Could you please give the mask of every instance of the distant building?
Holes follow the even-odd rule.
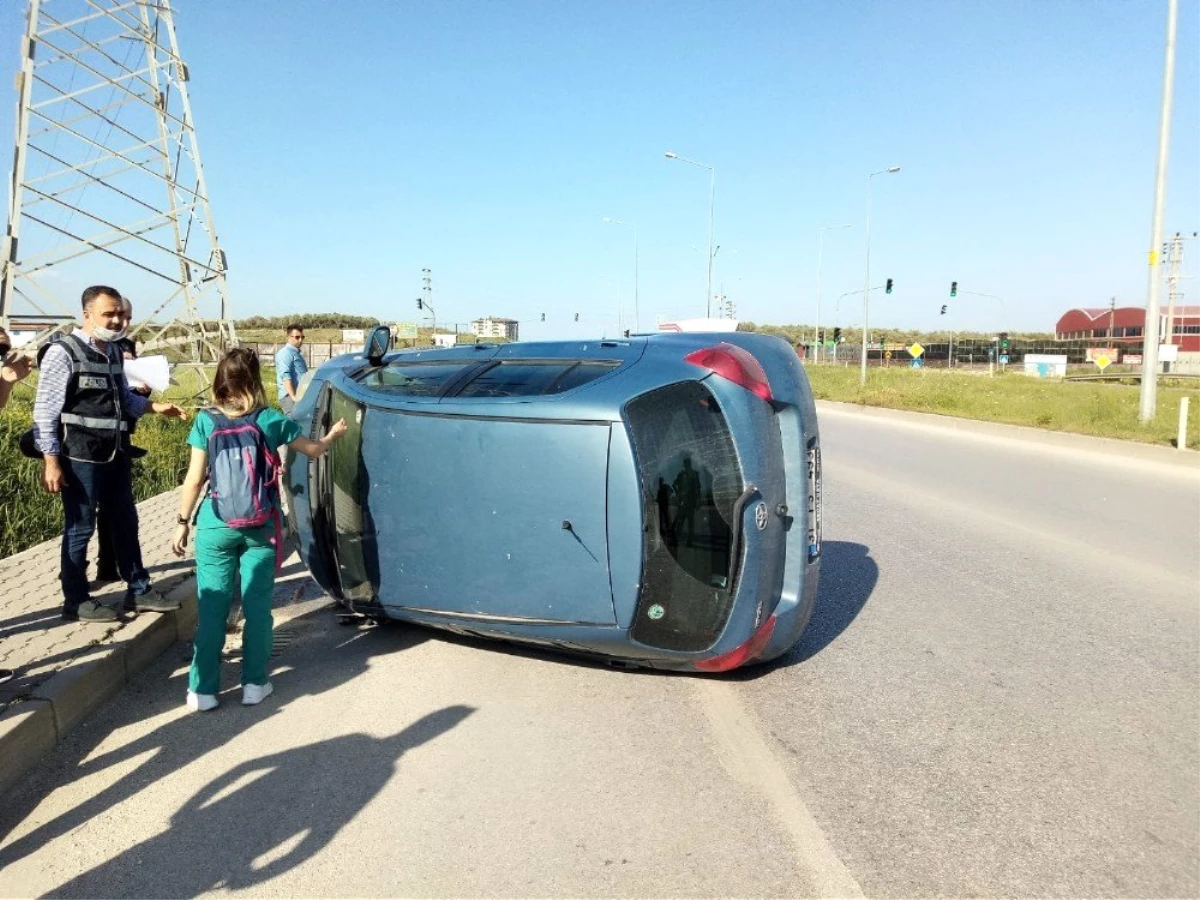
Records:
[[[515,319],[495,317],[486,317],[471,321],[472,333],[478,338],[502,338],[512,341],[519,341],[519,322]]]
[[[1146,311],[1145,307],[1118,307],[1114,308],[1079,308],[1070,310],[1061,317],[1055,327],[1056,340],[1083,340],[1098,346],[1113,347],[1142,348]],[[1175,343],[1182,352],[1200,352],[1200,306],[1175,306],[1173,323],[1174,341],[1168,340],[1166,333],[1167,306],[1163,306],[1161,311],[1160,332],[1161,343]]]

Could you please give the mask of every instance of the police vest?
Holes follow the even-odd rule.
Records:
[[[61,415],[61,452],[70,459],[99,463],[110,462],[127,441],[123,439],[128,426],[122,415],[120,395],[123,372],[122,359],[112,359],[89,345],[86,341],[73,334],[64,337],[59,343],[71,356],[71,374]]]

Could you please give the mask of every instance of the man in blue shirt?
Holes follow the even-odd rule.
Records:
[[[294,324],[287,326],[287,343],[275,355],[276,375],[279,407],[286,413],[290,414],[295,405],[300,379],[308,368],[301,351],[304,339],[304,331],[301,326]]]

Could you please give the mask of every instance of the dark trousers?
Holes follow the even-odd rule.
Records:
[[[96,534],[98,546],[97,577],[104,580],[115,580],[118,576],[117,569],[113,518],[105,506],[101,505],[97,518]]]
[[[96,528],[97,509],[102,506],[111,520],[116,567],[120,578],[126,581],[134,594],[143,594],[150,587],[150,579],[142,561],[138,536],[138,518],[132,490],[131,469],[128,457],[120,455],[110,463],[89,463],[59,457],[65,477],[61,494],[64,511],[64,523],[60,576],[64,598],[64,611],[74,611],[89,598],[86,555],[89,542]]]

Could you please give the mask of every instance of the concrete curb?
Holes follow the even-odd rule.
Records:
[[[1019,441],[1070,452],[1086,452],[1162,465],[1200,475],[1200,452],[1118,439],[1096,437],[993,422],[824,400],[817,400],[817,411],[881,418],[913,426],[942,429],[965,435]]]
[[[32,767],[41,761],[71,730],[112,697],[126,684],[176,642],[190,639],[194,633],[197,619],[195,575],[188,575],[182,582],[166,592],[167,597],[182,602],[181,609],[170,613],[142,613],[115,633],[112,638],[40,683],[26,700],[9,706],[0,717],[0,793],[7,791]]]

